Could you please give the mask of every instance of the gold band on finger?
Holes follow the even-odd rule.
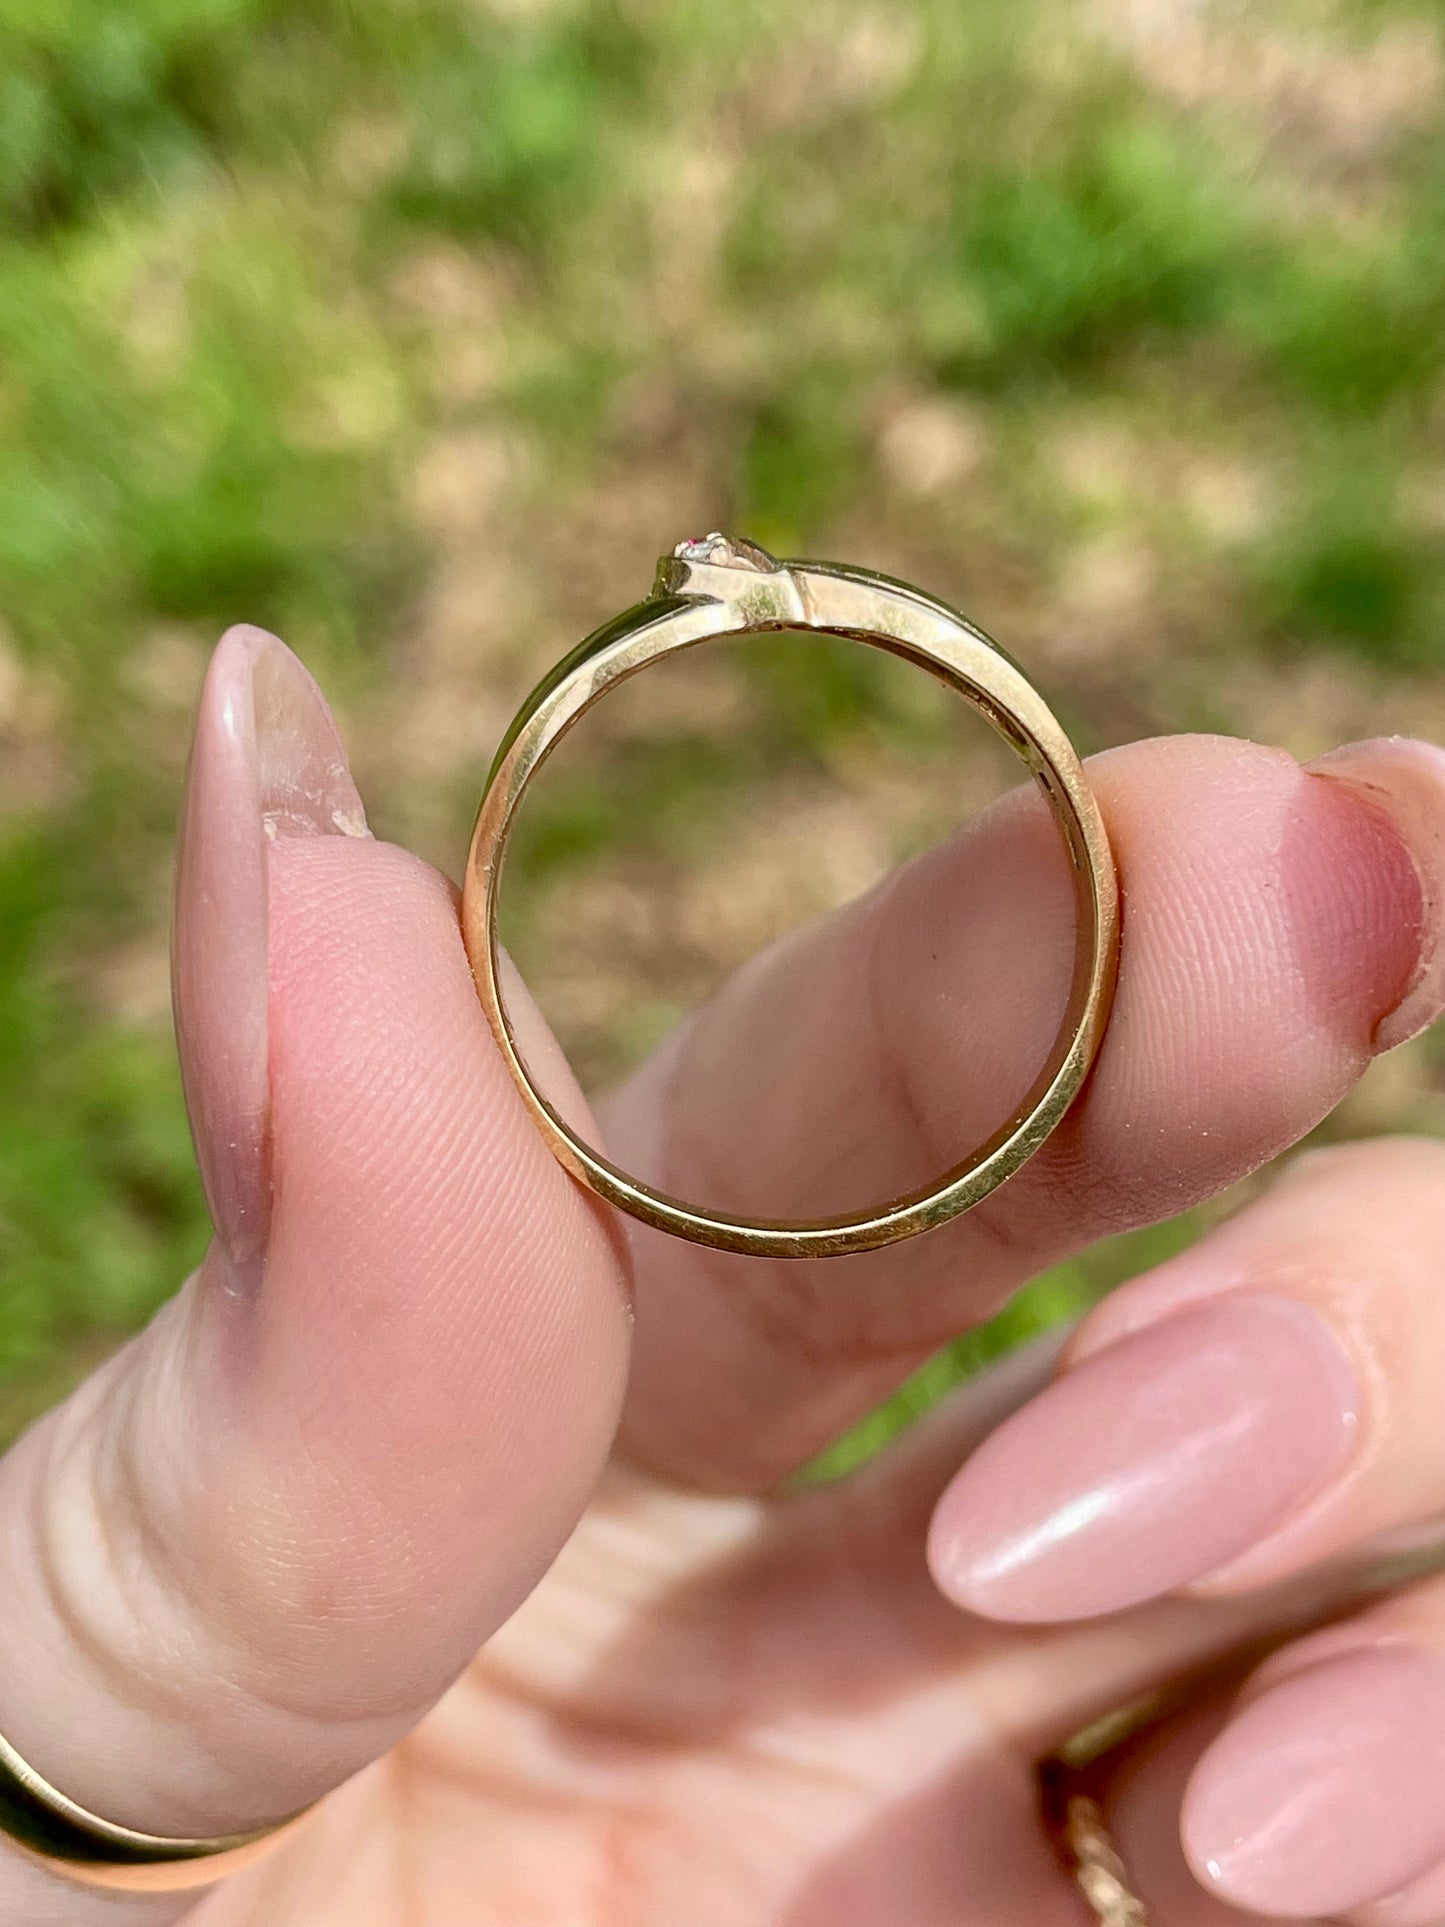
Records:
[[[1040,1772],[1041,1807],[1046,1828],[1055,1845],[1064,1868],[1101,1927],[1149,1927],[1149,1918],[1106,1822],[1093,1771],[1064,1757],[1057,1756],[1043,1763]]]
[[[1097,1801],[1089,1794],[1075,1793],[1067,1800],[1061,1841],[1070,1858],[1073,1880],[1102,1927],[1148,1927],[1148,1916],[1142,1901],[1129,1885],[1129,1875]]]
[[[29,1858],[70,1881],[92,1888],[135,1893],[181,1892],[217,1882],[267,1854],[301,1822],[304,1812],[273,1826],[246,1833],[208,1838],[176,1838],[152,1835],[105,1820],[58,1791],[0,1735],[0,1831]]]
[[[464,876],[463,927],[478,992],[498,1047],[543,1136],[562,1165],[592,1191],[644,1223],[704,1245],[776,1258],[807,1258],[864,1251],[921,1233],[975,1206],[1024,1163],[1059,1125],[1089,1073],[1107,1021],[1115,974],[1119,928],[1118,884],[1105,828],[1077,755],[1057,719],[1015,663],[961,615],[917,588],[867,571],[823,562],[779,562],[754,545],[714,535],[683,544],[661,561],[653,595],[597,631],[554,668],[527,699],[508,731],[489,775]],[[855,639],[913,662],[960,695],[1001,734],[1038,782],[1070,857],[1077,921],[1075,963],[1066,1011],[1045,1065],[1015,1112],[982,1146],[933,1184],[862,1213],[799,1222],[737,1216],[685,1202],[630,1175],[580,1138],[534,1081],[518,1047],[500,987],[498,899],[507,841],[527,785],[560,740],[606,691],[669,655],[721,637],[780,630],[813,631]]]

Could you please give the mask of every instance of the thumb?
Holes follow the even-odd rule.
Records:
[[[584,1504],[611,1443],[625,1371],[629,1323],[621,1258],[603,1216],[560,1171],[530,1125],[487,1031],[470,979],[449,884],[413,857],[370,838],[325,701],[294,655],[254,629],[223,638],[205,685],[192,764],[177,900],[175,990],[186,1090],[218,1237],[199,1273],[148,1330],[0,1462],[1,1734],[66,1795],[118,1823],[170,1836],[227,1833],[267,1824],[305,1804],[383,1751],[416,1720],[541,1576]],[[13,1919],[3,1883],[23,1876],[12,1856],[0,1859],[0,1918]]]

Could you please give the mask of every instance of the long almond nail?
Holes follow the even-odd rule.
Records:
[[[1412,1647],[1384,1645],[1316,1664],[1264,1692],[1239,1712],[1197,1765],[1184,1801],[1182,1830],[1189,1861],[1206,1887],[1234,1906],[1266,1914],[1334,1918],[1417,1881],[1445,1856],[1445,1661]]]
[[[1356,1437],[1357,1382],[1343,1349],[1312,1309],[1291,1299],[1263,1293],[1232,1293],[1175,1314],[1082,1360],[1004,1424],[971,1457],[938,1504],[930,1533],[929,1560],[940,1588],[961,1606],[990,1617],[1019,1622],[1061,1621],[1117,1611],[1196,1580],[1282,1524],[1344,1466]]]
[[[181,826],[173,926],[173,996],[183,1082],[196,1150],[214,1228],[235,1265],[252,1264],[264,1250],[270,1215],[266,846],[276,835],[368,834],[363,810],[331,712],[311,676],[285,644],[258,628],[238,627],[226,632],[213,655],[200,700]]]
[[[1421,886],[1421,925],[1417,967],[1399,1002],[1378,1022],[1373,1043],[1380,1052],[1404,1042],[1434,1022],[1445,1009],[1445,749],[1417,739],[1392,736],[1348,744],[1310,764],[1311,772],[1349,787],[1388,821],[1411,855]]]

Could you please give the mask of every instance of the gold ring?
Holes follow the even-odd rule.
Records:
[[[1102,1927],[1148,1927],[1148,1916],[1142,1901],[1129,1885],[1129,1876],[1097,1801],[1090,1794],[1076,1793],[1069,1796],[1063,1820],[1061,1840],[1076,1885]]]
[[[779,562],[756,546],[715,535],[682,543],[660,562],[653,594],[592,634],[545,677],[524,703],[501,744],[482,800],[466,869],[462,924],[479,995],[498,1046],[541,1132],[560,1163],[580,1182],[621,1210],[661,1230],[713,1247],[776,1258],[805,1258],[865,1251],[926,1231],[976,1205],[1029,1158],[1061,1122],[1088,1075],[1107,1022],[1117,960],[1119,913],[1117,878],[1104,826],[1081,764],[1061,725],[1015,663],[964,617],[915,587],[867,571],[823,562]],[[1043,791],[1069,853],[1077,915],[1075,963],[1066,1012],[1048,1060],[1013,1115],[967,1159],[932,1185],[859,1214],[801,1222],[745,1218],[692,1205],[635,1179],[578,1137],[533,1080],[518,1048],[499,983],[498,899],[507,842],[525,787],[558,742],[608,689],[673,653],[717,638],[777,630],[811,630],[855,639],[914,662],[963,697],[1010,743]]]
[[[219,1881],[268,1853],[305,1818],[304,1813],[255,1832],[207,1838],[180,1838],[153,1835],[113,1823],[89,1811],[58,1790],[0,1735],[0,1831],[26,1855],[67,1880],[92,1888],[137,1893],[185,1891]]]
[[[1131,1883],[1130,1876],[1109,1829],[1097,1793],[1093,1758],[1086,1765],[1061,1755],[1044,1762],[1040,1770],[1040,1794],[1045,1827],[1055,1843],[1064,1868],[1101,1927],[1149,1927],[1147,1910]]]

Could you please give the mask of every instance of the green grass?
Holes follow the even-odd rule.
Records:
[[[1221,661],[1319,652],[1381,676],[1438,667],[1445,596],[1440,525],[1417,505],[1436,483],[1445,311],[1445,150],[1436,113],[1399,115],[1344,180],[1228,91],[1181,107],[1063,3],[962,9],[952,0],[820,11],[797,0],[662,4],[489,7],[471,0],[4,0],[0,5],[0,644],[23,684],[14,765],[42,772],[5,790],[0,825],[0,1375],[17,1414],[97,1335],[130,1326],[170,1288],[205,1238],[165,1026],[101,989],[115,958],[157,939],[184,743],[186,679],[221,626],[241,616],[283,631],[343,700],[386,705],[434,558],[408,507],[406,477],[431,438],[461,426],[503,430],[526,446],[535,510],[672,460],[665,430],[640,445],[617,426],[639,386],[686,400],[731,523],[787,550],[905,515],[937,553],[1000,551],[1013,571],[1045,577],[1083,536],[1122,529],[1162,557],[1161,629],[1179,622]],[[1268,508],[1227,533],[1202,529],[1145,486],[1121,502],[1084,501],[1058,474],[1057,427],[1078,410],[1260,470]],[[672,747],[637,756],[620,791],[562,795],[519,866],[524,887],[645,822],[676,821],[750,779],[747,757]],[[1002,450],[984,521],[973,500],[890,501],[874,452],[880,395],[933,395],[975,409]],[[485,266],[498,288],[496,377],[453,393],[436,377],[437,323],[398,292],[419,257],[443,246]],[[1347,62],[1428,11],[1325,2],[1252,15],[1254,26]],[[801,760],[852,729],[872,698],[865,672],[842,669],[770,686]],[[1109,727],[1080,696],[1076,716],[1085,738]],[[190,668],[169,691],[165,649]]]

